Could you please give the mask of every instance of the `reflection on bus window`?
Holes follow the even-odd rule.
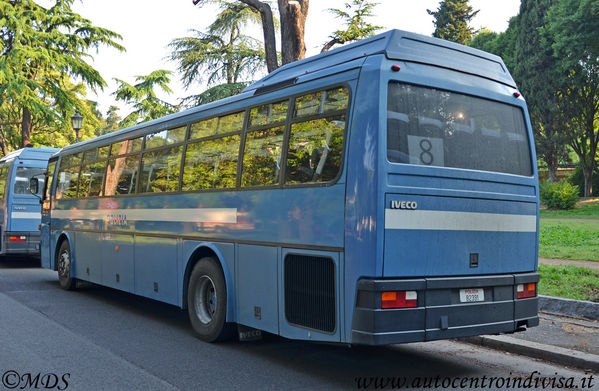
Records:
[[[44,182],[44,174],[45,170],[43,168],[39,168],[17,167],[15,179],[14,190],[14,194],[30,194],[30,179],[34,177],[38,179],[39,183],[38,192],[37,194],[41,196]]]
[[[240,135],[234,135],[232,136],[188,144],[185,159],[182,189],[183,191],[204,189],[223,188],[231,188],[236,186],[238,154],[239,154]]]
[[[287,158],[286,175],[286,183],[328,182],[334,180],[338,174],[341,166],[344,141],[344,133],[345,123],[344,116],[325,118],[292,124]]]
[[[178,190],[182,147],[178,146],[176,147],[163,149],[144,153],[142,157],[142,167],[140,181],[140,187],[138,192],[142,193],[147,192],[170,192]]]
[[[106,172],[106,182],[104,190],[104,195],[109,196],[124,194],[130,194],[135,193],[139,161],[139,155],[130,155],[130,156],[113,159],[109,159]]]

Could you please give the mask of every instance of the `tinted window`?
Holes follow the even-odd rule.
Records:
[[[141,151],[142,141],[141,137],[136,139],[123,141],[112,144],[111,151],[111,156],[115,156]]]
[[[242,131],[244,116],[245,112],[237,112],[239,113],[230,114],[225,116],[217,117],[191,124],[190,139],[197,139],[231,132]]]
[[[186,153],[182,189],[183,191],[216,188],[231,188],[236,186],[237,167],[240,139],[239,134],[227,137],[209,140],[188,144]]]
[[[73,198],[77,197],[77,190],[79,175],[79,166],[73,166],[71,167],[61,168],[58,175],[58,181],[55,196],[56,199],[64,199]]]
[[[280,168],[280,162],[284,128],[283,126],[263,130],[247,132],[243,157],[242,186],[259,186],[276,184],[279,182]]]
[[[102,185],[104,181],[104,177],[106,168],[106,161],[101,161],[82,166],[79,187],[79,197],[89,197],[101,195]]]
[[[522,110],[518,107],[452,92],[391,82],[389,86],[388,96],[387,131],[387,157],[390,162],[491,171],[522,175],[532,175],[532,167],[529,144]]]
[[[287,115],[288,101],[286,100],[279,102],[275,103],[271,103],[256,107],[252,108],[250,112],[250,126],[252,127],[266,125],[275,123],[285,121]]]
[[[135,192],[138,173],[139,159],[139,155],[129,155],[131,156],[109,159],[108,162],[106,176],[106,181],[104,191],[104,195],[110,196],[124,194],[131,194]]]
[[[0,199],[4,198],[6,186],[8,181],[8,175],[10,168],[9,164],[3,163],[1,164],[0,165]]]
[[[36,194],[41,195],[44,183],[44,177],[45,169],[40,168],[17,167],[14,186],[14,194],[30,194],[30,178],[37,177],[39,181],[38,193]]]
[[[181,163],[181,157],[182,145],[176,147],[163,149],[144,153],[142,159],[142,167],[140,181],[140,187],[138,192],[169,192],[178,190],[179,180],[179,175]]]
[[[45,200],[49,200],[50,198],[50,194],[53,181],[54,172],[55,170],[56,162],[51,162],[53,163],[49,163],[47,171],[47,183],[45,187]]]
[[[326,182],[334,180],[337,176],[341,167],[344,142],[344,135],[345,123],[344,116],[324,118],[292,124],[287,157],[286,172],[286,183]]]

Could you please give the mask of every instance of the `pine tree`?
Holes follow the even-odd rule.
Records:
[[[432,36],[462,44],[465,44],[472,39],[473,29],[468,25],[471,20],[479,11],[474,11],[472,7],[468,4],[468,0],[442,0],[437,11],[432,11],[427,9],[427,12],[434,17],[435,30]]]
[[[88,50],[104,45],[124,50],[115,40],[121,38],[117,33],[92,25],[90,21],[73,12],[71,6],[74,0],[56,0],[54,5],[46,9],[31,0],[0,0],[0,94],[1,110],[8,108],[18,108],[18,114],[11,120],[20,122],[20,147],[30,143],[35,130],[44,127],[64,129],[70,129],[70,117],[77,108],[85,118],[92,122],[94,118],[91,108],[83,98],[87,87],[94,89],[103,88],[106,84],[99,73],[86,61],[89,57]],[[5,117],[8,113],[3,111],[0,116]]]

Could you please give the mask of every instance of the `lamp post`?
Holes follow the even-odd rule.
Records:
[[[71,121],[72,127],[75,131],[76,135],[76,142],[80,141],[79,140],[79,131],[82,127],[83,118],[79,112],[77,108],[75,114],[71,117]]]

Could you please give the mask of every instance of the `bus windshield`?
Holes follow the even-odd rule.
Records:
[[[41,197],[43,187],[44,179],[45,169],[41,168],[18,167],[16,172],[14,188],[14,194],[30,194],[30,178],[37,177],[39,181],[38,193]]]
[[[490,171],[528,176],[532,175],[532,168],[530,150],[523,113],[520,108],[501,103],[448,91],[405,84],[391,81],[388,88],[387,127],[387,159],[393,163],[400,163]]]

